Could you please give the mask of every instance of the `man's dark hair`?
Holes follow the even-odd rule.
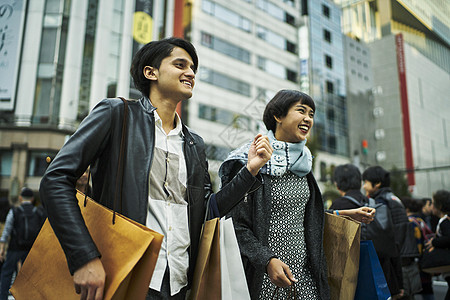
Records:
[[[379,166],[373,166],[368,168],[363,172],[362,176],[363,180],[367,180],[367,181],[371,182],[372,185],[377,185],[375,184],[380,183],[380,188],[387,187],[391,186],[390,185],[390,173],[381,167]]]
[[[198,57],[194,46],[189,42],[183,39],[173,37],[157,41],[153,41],[145,45],[134,55],[131,66],[130,71],[135,86],[144,96],[148,96],[150,87],[150,80],[145,77],[143,71],[145,66],[150,66],[159,70],[159,68],[163,59],[171,55],[174,48],[177,47],[184,49],[191,57],[194,65],[193,69],[196,73],[198,66]]]
[[[450,214],[450,191],[446,190],[438,190],[433,194],[434,206],[440,211],[446,214]]]
[[[280,90],[269,102],[266,106],[263,116],[263,121],[267,129],[271,130],[275,133],[277,123],[274,117],[280,118],[285,117],[290,109],[295,103],[300,102],[300,103],[309,106],[315,113],[315,104],[312,98],[308,95],[299,91],[293,90]]]
[[[402,197],[401,200],[406,209],[407,209],[412,213],[419,213],[421,212],[424,205],[424,202],[420,199],[416,199],[409,197]]]
[[[335,168],[334,173],[334,181],[338,189],[344,192],[351,190],[359,190],[361,187],[361,174],[359,170],[355,165],[349,164],[343,164],[345,165],[340,165]]]

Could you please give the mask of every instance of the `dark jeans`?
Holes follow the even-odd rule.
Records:
[[[157,291],[150,288],[146,298],[146,300],[160,299],[163,300],[185,300],[186,296],[187,288],[185,287],[180,290],[180,292],[172,296],[171,295],[170,288],[170,284],[169,269],[167,265],[163,279],[162,283],[161,290],[160,292]]]
[[[26,258],[29,251],[9,250],[7,253],[6,259],[3,265],[1,270],[0,291],[0,300],[7,300],[11,283],[12,276],[14,272],[17,268],[17,264],[19,261],[24,262],[25,258]]]

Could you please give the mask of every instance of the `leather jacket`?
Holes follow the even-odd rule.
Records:
[[[93,199],[112,210],[116,184],[116,177],[121,136],[124,105],[120,99],[105,99],[98,104],[62,148],[48,168],[42,179],[40,186],[40,195],[53,229],[58,238],[65,253],[71,274],[92,259],[101,256],[87,229],[80,212],[75,194],[75,182],[90,165],[92,176]],[[148,98],[144,97],[139,100],[128,100],[128,126],[124,173],[123,176],[122,205],[115,210],[145,226],[148,209],[149,175],[152,163],[155,135],[154,109]],[[191,283],[198,250],[201,228],[205,217],[207,199],[212,195],[212,190],[203,139],[183,124],[182,129],[184,144],[183,148],[187,170],[187,194],[189,226],[191,242],[189,250],[189,265],[188,278]],[[261,184],[244,166],[236,178],[215,195],[218,211],[222,217],[237,204],[251,188]]]

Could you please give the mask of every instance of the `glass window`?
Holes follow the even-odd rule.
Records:
[[[326,83],[326,87],[327,93],[333,94],[334,92],[334,84],[330,81],[327,80]]]
[[[289,52],[296,54],[297,50],[296,49],[296,45],[293,43],[287,40],[286,41],[286,50]]]
[[[297,83],[298,79],[297,81],[297,72],[294,71],[289,69],[286,69],[286,75],[287,79],[295,83]]]
[[[325,29],[323,29],[323,36],[324,40],[330,43],[331,43],[331,32],[329,30]]]
[[[28,166],[28,176],[43,176],[49,164],[48,164],[46,160],[48,156],[52,161],[55,156],[56,156],[56,152],[52,151],[46,152],[48,151],[30,151],[29,153]]]
[[[238,93],[246,96],[250,96],[250,85],[248,83],[210,69],[206,68],[201,68],[200,71],[199,78],[204,81],[216,86]]]
[[[250,52],[242,48],[228,42],[219,38],[213,36],[209,34],[202,32],[202,44],[205,46],[215,50],[221,53],[239,60],[244,62],[250,65]]]
[[[12,155],[13,155],[12,151],[8,150],[0,150],[0,176],[9,176],[11,175],[12,161]]]
[[[331,153],[336,153],[336,138],[337,137],[329,135],[327,141],[328,139],[328,143],[329,149]]]
[[[281,8],[267,0],[258,0],[257,5],[257,7],[279,20],[287,23],[288,24],[295,26],[295,17],[286,12]]]
[[[260,38],[266,41],[272,45],[276,47],[281,49],[286,50],[292,53],[296,53],[296,44],[288,40],[276,33],[262,26],[258,25],[257,24],[256,31],[256,35]]]
[[[243,17],[237,13],[216,3],[206,0],[202,1],[202,10],[207,13],[216,17],[222,21],[236,27],[248,32],[251,32],[252,23],[250,20]]]
[[[52,78],[38,78],[36,84],[36,94],[34,106],[34,114],[33,112],[34,117],[33,121],[37,123],[48,123],[50,104],[50,97],[52,86]]]
[[[320,161],[320,181],[325,182],[327,181],[327,172],[326,163],[322,161],[321,163]]]
[[[58,29],[56,28],[43,28],[40,52],[39,62],[42,63],[53,63],[55,59],[55,54],[57,35]]]
[[[325,55],[325,62],[327,67],[331,69],[332,69],[332,57],[328,55]]]
[[[323,4],[322,5],[322,13],[325,17],[330,18],[330,9],[327,5]]]

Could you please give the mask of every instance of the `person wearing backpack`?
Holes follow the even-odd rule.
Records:
[[[404,267],[419,256],[414,236],[413,229],[410,225],[405,209],[399,198],[394,195],[390,187],[390,173],[386,170],[379,166],[373,166],[368,168],[363,172],[362,177],[364,182],[363,186],[368,196],[374,199],[378,203],[382,203],[388,206],[391,214],[394,227],[395,239],[396,247],[392,249],[393,253],[399,253],[399,256],[391,260],[390,264],[392,265],[393,277],[397,279],[397,286],[389,286],[394,299],[401,299],[404,295],[404,287],[402,271],[402,263]]]
[[[358,168],[351,164],[345,164],[336,167],[333,174],[334,182],[342,197],[335,199],[329,209],[337,210],[358,208],[364,206],[368,206],[376,209],[375,220],[369,224],[362,224],[361,231],[361,240],[370,240],[372,241],[384,273],[386,281],[390,289],[391,294],[400,294],[399,279],[395,270],[393,261],[399,260],[399,252],[395,251],[396,247],[394,235],[394,229],[391,215],[389,210],[386,205],[379,203],[375,203],[374,199],[370,199],[361,193],[362,176]]]
[[[18,262],[23,263],[27,256],[42,226],[45,219],[45,214],[42,207],[35,207],[33,203],[34,201],[34,195],[31,189],[24,187],[21,191],[19,198],[20,205],[10,209],[7,216],[5,226],[0,241],[0,259],[5,261],[1,269],[0,290],[0,300],[8,300],[8,293],[11,283],[12,276],[17,267]],[[6,245],[9,239],[8,251],[5,260]]]

